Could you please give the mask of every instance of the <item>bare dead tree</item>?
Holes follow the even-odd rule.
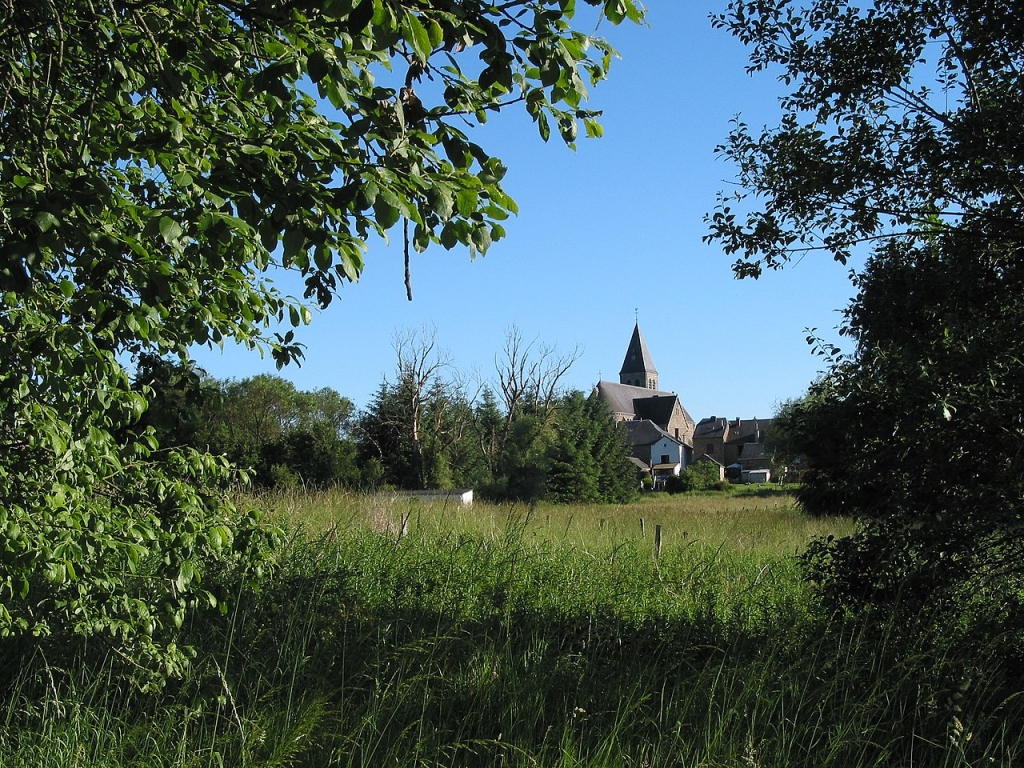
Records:
[[[419,331],[407,330],[394,334],[392,345],[397,357],[396,373],[397,377],[396,387],[407,409],[406,413],[418,483],[422,487],[426,484],[423,438],[425,412],[431,389],[440,382],[441,373],[451,366],[451,356],[447,350],[439,349],[437,345],[437,330],[435,326],[427,326]]]
[[[582,353],[578,345],[569,353],[561,353],[554,347],[534,340],[525,343],[520,329],[513,325],[506,333],[505,342],[502,352],[503,357],[495,359],[505,416],[501,445],[505,445],[513,422],[526,411],[536,415],[543,423],[548,420],[560,390],[561,381]]]

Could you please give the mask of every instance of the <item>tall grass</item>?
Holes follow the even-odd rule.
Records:
[[[242,595],[225,620],[207,619],[188,628],[199,653],[193,675],[155,697],[113,687],[102,663],[59,676],[42,661],[25,671],[0,728],[0,766],[553,766],[938,766],[1011,765],[1022,756],[1024,705],[1000,675],[1001,666],[976,648],[965,654],[954,639],[906,632],[910,618],[828,620],[818,615],[792,556],[815,534],[848,530],[848,522],[807,522],[781,497],[659,499],[621,507],[446,507],[386,498],[327,494],[313,498],[281,497],[272,504],[293,533],[282,555],[282,571],[258,595]],[[656,524],[664,527],[660,557],[653,539]]]

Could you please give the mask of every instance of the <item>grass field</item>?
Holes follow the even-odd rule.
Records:
[[[262,499],[289,533],[278,575],[257,595],[241,595],[227,617],[196,620],[183,639],[198,648],[194,673],[155,696],[107,685],[103,664],[80,667],[61,677],[41,664],[25,673],[20,697],[0,725],[0,766],[586,766],[950,766],[1013,765],[1024,747],[1024,707],[982,649],[960,650],[953,631],[944,638],[907,632],[915,617],[837,619],[820,616],[794,557],[813,537],[852,531],[849,521],[805,519],[785,494],[765,487],[726,495],[650,497],[635,505],[579,507],[449,506],[389,497],[332,493]]]

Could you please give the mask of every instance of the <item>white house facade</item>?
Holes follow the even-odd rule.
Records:
[[[655,487],[661,486],[669,475],[679,475],[686,468],[686,450],[684,444],[666,433],[658,440],[650,446],[650,461]]]

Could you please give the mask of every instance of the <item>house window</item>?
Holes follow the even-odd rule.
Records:
[[[663,455],[665,454],[661,455],[661,462],[662,464],[666,464],[670,463],[670,459],[669,455]]]
[[[713,444],[707,444],[706,451],[707,455],[713,455],[715,451],[715,445]]]

